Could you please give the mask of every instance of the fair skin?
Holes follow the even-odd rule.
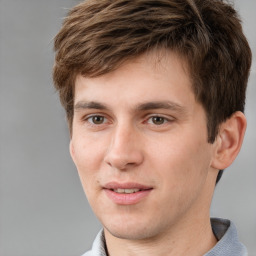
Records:
[[[246,123],[244,115],[237,111],[231,118],[221,125],[218,136],[213,144],[207,142],[207,135],[206,115],[202,105],[195,100],[185,62],[169,50],[164,57],[157,52],[148,53],[125,63],[115,71],[98,77],[90,78],[78,75],[75,84],[74,115],[70,148],[71,155],[76,166],[86,195],[93,210],[103,225],[109,256],[126,255],[184,255],[197,256],[202,255],[212,248],[217,242],[211,230],[209,211],[218,171],[230,165],[240,150]]]

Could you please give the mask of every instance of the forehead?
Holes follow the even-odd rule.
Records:
[[[188,70],[186,61],[177,54],[169,50],[161,50],[153,51],[127,61],[123,63],[120,67],[113,71],[97,77],[87,77],[80,75],[76,76],[75,87],[75,104],[79,101],[85,100],[94,101],[103,101],[108,104],[125,102],[131,104],[137,104],[141,101],[173,101],[178,103],[179,100],[186,102],[189,102],[194,99],[194,94],[192,90],[192,82]]]

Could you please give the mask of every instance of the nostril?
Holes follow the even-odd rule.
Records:
[[[104,160],[105,160],[106,163],[113,168],[121,170],[125,170],[141,164],[143,160],[143,156],[139,153],[135,154],[135,152],[134,152],[130,154],[120,154],[116,155],[112,154],[107,155]]]

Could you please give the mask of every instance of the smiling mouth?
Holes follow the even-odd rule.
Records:
[[[150,190],[148,189],[140,189],[136,188],[126,189],[119,188],[117,189],[110,189],[113,191],[120,194],[131,194],[141,191]]]
[[[107,189],[120,194],[130,194],[142,191],[151,190],[152,188],[153,187],[142,185],[143,184],[134,183],[128,182],[130,183],[123,183],[111,182],[107,184],[102,188]]]
[[[112,182],[103,187],[106,194],[114,203],[122,205],[130,205],[139,203],[142,200],[148,196],[153,189],[152,187],[147,186],[135,183],[128,183],[122,184],[114,182]]]

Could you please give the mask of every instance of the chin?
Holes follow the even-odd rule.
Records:
[[[121,228],[116,229],[114,228],[106,228],[107,231],[113,236],[120,239],[135,240],[143,240],[148,238],[151,237],[148,233],[146,229],[144,228],[136,228],[136,230],[129,229],[129,230]]]
[[[105,224],[107,225],[103,225],[105,230],[113,236],[120,239],[135,240],[141,240],[153,238],[163,231],[165,227],[165,225],[161,225],[161,223],[157,223],[156,221],[145,221],[145,218],[141,221],[129,219],[128,221],[123,220],[122,222],[117,222],[113,221],[110,223]]]

